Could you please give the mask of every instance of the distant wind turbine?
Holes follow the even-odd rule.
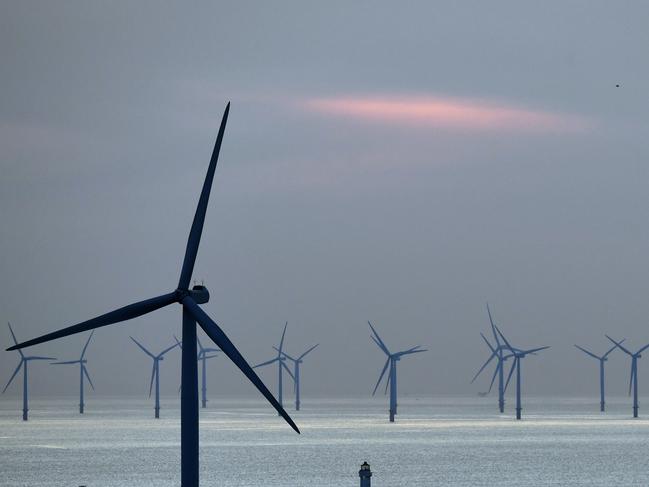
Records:
[[[84,402],[84,383],[86,378],[92,388],[94,391],[94,386],[91,380],[86,367],[87,360],[85,358],[85,354],[91,339],[94,333],[94,329],[90,335],[83,349],[79,360],[58,362],[55,362],[51,365],[64,365],[79,364],[80,368],[80,388],[79,411],[80,414],[84,414],[85,403]]]
[[[496,330],[513,356],[514,356],[514,361],[511,368],[505,387],[506,388],[512,376],[514,369],[516,370],[516,419],[520,421],[522,412],[521,401],[521,366],[522,360],[528,355],[550,348],[549,346],[540,347],[527,350],[522,350],[512,347],[496,325]]]
[[[593,357],[599,361],[600,383],[600,411],[605,412],[605,363],[608,359],[608,355],[617,348],[617,344],[608,350],[605,354],[600,357],[593,353],[580,346],[575,344],[574,346],[589,356]],[[620,343],[624,342],[624,339],[620,342]]]
[[[176,289],[169,293],[126,306],[89,320],[11,347],[7,350],[13,350],[30,346],[82,332],[136,318],[175,303],[182,304],[183,341],[188,344],[182,349],[182,382],[183,386],[181,398],[181,486],[186,487],[197,487],[199,483],[199,441],[196,327],[197,323],[203,330],[246,376],[295,431],[299,433],[299,429],[256,374],[220,327],[202,309],[199,305],[209,302],[209,292],[205,286],[194,286],[190,291],[189,286],[194,268],[204,224],[212,184],[230,107],[228,102],[223,116],[189,235],[179,280]]]
[[[130,337],[133,342],[146,354],[153,360],[151,377],[149,395],[151,397],[154,380],[155,380],[155,418],[158,419],[160,410],[160,392],[159,388],[160,382],[160,362],[164,359],[164,355],[179,345],[176,343],[165,349],[157,355],[155,355],[145,348],[142,344],[132,337]]]
[[[631,392],[633,388],[633,417],[638,418],[639,403],[638,405],[638,386],[637,363],[638,359],[642,357],[641,353],[649,347],[649,344],[645,345],[635,353],[633,353],[623,346],[621,345],[622,341],[619,342],[606,335],[607,338],[623,351],[631,357],[631,371],[629,387],[629,396]]]
[[[253,369],[270,365],[276,362],[278,363],[278,401],[281,406],[283,406],[283,370],[285,370],[292,378],[295,382],[295,378],[290,370],[285,363],[285,358],[283,355],[283,346],[287,325],[287,321],[286,323],[280,341],[279,348],[272,347],[277,351],[277,356],[272,359],[253,366]]]
[[[498,395],[499,411],[504,414],[505,398],[506,391],[504,377],[504,368],[506,360],[512,356],[509,352],[509,348],[502,344],[499,337],[487,302],[487,310],[490,322],[492,333],[496,344],[494,347],[485,336],[481,332],[480,334],[492,353],[475,375],[471,381],[472,384],[494,358],[497,359],[496,367],[487,393],[491,391],[496,375],[498,378]]]
[[[303,358],[309,353],[316,348],[320,344],[316,344],[310,348],[296,359],[284,352],[280,352],[289,360],[293,362],[294,366],[294,370],[293,374],[294,380],[295,402],[295,410],[298,411],[300,410],[300,365],[303,361]],[[272,347],[277,351],[280,351],[276,347]]]
[[[206,363],[209,359],[217,357],[217,353],[222,351],[217,348],[204,348],[197,336],[197,342],[199,349],[197,359],[201,364],[201,396],[202,408],[206,408],[207,402],[207,382],[206,377],[207,365]],[[174,334],[174,338],[181,349],[182,349],[182,343]],[[179,393],[182,389],[182,384],[179,388]]]
[[[393,353],[390,352],[370,322],[367,321],[373,333],[372,339],[376,344],[388,357],[377,382],[372,395],[375,395],[377,389],[386,371],[389,366],[390,370],[386,382],[386,394],[389,385],[390,389],[389,416],[389,421],[394,423],[394,418],[397,413],[397,363],[403,356],[428,351],[425,349],[421,349],[421,346],[417,346],[404,351]]]
[[[4,394],[11,383],[22,367],[23,369],[23,421],[28,421],[28,375],[27,366],[29,361],[42,360],[56,360],[55,358],[38,356],[26,356],[18,349],[21,358],[19,363],[2,392]],[[18,343],[10,324],[8,322],[9,329],[15,345]]]

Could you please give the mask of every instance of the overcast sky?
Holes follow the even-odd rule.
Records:
[[[551,345],[551,350],[525,360],[525,392],[540,394],[597,394],[597,363],[574,349],[575,342],[601,353],[609,346],[604,333],[625,338],[634,350],[649,342],[649,214],[648,169],[649,3],[641,1],[469,2],[208,2],[170,5],[157,2],[32,2],[20,0],[0,3],[0,277],[0,342],[11,345],[6,322],[11,321],[19,339],[27,339],[175,288],[188,232],[225,103],[233,102],[194,276],[210,287],[211,301],[203,308],[221,325],[251,364],[268,359],[287,319],[286,351],[297,354],[320,342],[303,367],[303,395],[370,395],[385,358],[369,339],[368,318],[391,348],[398,351],[421,343],[430,350],[400,362],[400,394],[474,394],[487,386],[468,382],[488,353],[478,333],[487,330],[486,301],[512,343],[522,348]],[[180,331],[181,307],[173,306],[149,316],[98,330],[88,352],[88,368],[99,393],[146,395],[150,361],[127,337],[132,335],[154,350],[165,348]],[[30,375],[33,394],[76,394],[78,371],[36,364]],[[212,396],[247,396],[255,391],[225,357],[211,363]],[[87,336],[76,336],[33,348],[33,352],[75,360]],[[622,395],[628,382],[628,357],[612,355],[609,392]],[[162,365],[162,392],[174,395],[179,382],[179,353],[174,351]],[[0,352],[0,381],[6,382],[17,362],[16,352]],[[269,388],[276,390],[276,369],[261,372]],[[15,383],[4,396],[17,397],[21,384]]]

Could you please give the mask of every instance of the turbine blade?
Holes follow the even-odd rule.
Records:
[[[227,120],[230,107],[230,103],[228,103],[224,112],[219,130],[198,203],[188,239],[183,263],[178,285],[178,289],[185,290],[189,288],[190,280],[193,272],[203,228],[212,184]]]
[[[512,376],[515,368],[519,359],[520,358],[516,357],[515,358],[510,369],[506,383],[504,389],[506,391]]]
[[[284,362],[285,361],[280,361],[282,366],[286,372],[287,372],[294,382],[296,380],[294,375],[290,369]]]
[[[617,348],[617,344],[612,347],[604,354],[602,358],[606,358],[609,354]],[[622,343],[626,340],[624,339],[623,339],[619,342]]]
[[[86,367],[84,365],[83,367],[83,372],[87,379],[93,390],[93,391],[95,390],[94,385],[92,382]]]
[[[189,296],[183,299],[182,304],[216,345],[223,351],[255,386],[295,431],[299,433],[298,427],[284,409],[277,401],[261,380],[246,361],[234,345],[220,328]]]
[[[391,373],[388,373],[387,380],[386,379],[386,384],[384,392],[384,395],[386,395],[391,381]]]
[[[499,361],[495,369],[494,368],[494,373],[491,380],[489,388],[487,392],[488,393],[490,393],[492,389],[496,378],[499,371],[499,368],[503,366],[503,364]]]
[[[279,348],[278,352],[281,354],[282,352],[285,335],[287,326],[287,322],[286,321],[285,325],[280,342]]]
[[[176,342],[180,349],[181,348],[182,350],[182,341],[181,341],[177,338],[175,334],[173,336]]]
[[[138,317],[164,307],[177,301],[176,293],[169,293],[126,306],[78,324],[59,330],[25,342],[15,345],[6,350],[13,350],[30,346],[42,343],[74,334],[125,321]]]
[[[505,343],[505,344],[513,353],[515,349],[510,345],[510,344],[500,330],[495,324],[494,327],[498,333]]]
[[[3,390],[2,393],[4,393],[11,383],[15,377],[18,373],[23,364],[24,361],[21,359],[21,360]]]
[[[144,346],[131,336],[129,338],[143,351],[153,359],[154,359],[157,357],[154,355],[145,348]]]
[[[382,351],[387,355],[390,356],[389,352],[387,350],[374,336],[370,335],[370,337],[380,349]]]
[[[500,341],[498,337],[498,333],[496,331],[496,327],[492,318],[492,316],[490,310],[489,304],[487,303],[486,305],[489,318],[492,330],[493,335],[497,345],[497,347],[500,347]]]
[[[197,342],[199,349],[200,352],[202,352],[204,351],[204,347],[203,347],[201,342],[198,336],[197,337]]]
[[[50,364],[52,365],[61,365],[76,364],[80,363],[80,360],[75,360],[73,361],[68,361],[54,362]]]
[[[319,344],[316,344],[310,348],[299,357],[298,360],[299,360],[303,359],[306,355],[319,346]]]
[[[150,398],[152,394],[152,389],[153,383],[155,376],[156,372],[155,359],[152,367],[152,371],[150,383],[149,398]]]
[[[636,352],[636,354],[640,354],[641,353],[648,348],[649,348],[649,344],[648,344],[644,346]]]
[[[373,397],[374,396],[379,385],[385,373],[390,361],[390,357],[388,357],[383,368],[378,380],[372,393]]]
[[[548,346],[543,346],[545,347],[540,347],[523,351],[519,352],[524,355],[530,354],[534,354],[537,352],[551,348]]]
[[[600,360],[602,359],[593,353],[585,349],[580,346],[575,344],[574,346],[578,349],[590,356],[598,360]],[[602,358],[604,358],[608,353],[618,347],[616,346],[613,347]]]
[[[206,361],[207,360],[212,358],[216,358],[219,356],[217,355],[209,355],[205,356]]]
[[[27,356],[29,357],[25,357],[25,359],[26,361],[31,360],[57,360],[57,359],[53,357],[35,356]]]
[[[632,357],[633,355],[634,354],[620,344],[622,343],[611,338],[610,336],[606,335],[605,336],[619,348]]]
[[[493,352],[488,359],[481,367],[474,376],[472,380],[471,381],[472,384],[482,372],[495,357],[497,357],[496,352]]]
[[[370,322],[369,320],[368,323],[370,327],[376,338],[375,341],[384,352],[388,355],[390,355],[390,353],[387,347],[378,334]]]
[[[176,343],[171,346],[163,350],[158,356],[159,357],[160,357],[172,350],[178,346],[178,343]]]
[[[495,349],[484,335],[482,332],[480,334],[483,339],[489,348],[492,352],[492,353],[496,353],[496,349]]]
[[[268,361],[255,365],[251,368],[255,368],[262,367],[268,365],[269,365],[279,360],[277,357]]]
[[[298,361],[283,351],[280,351],[277,347],[273,346],[272,348],[285,357],[294,362],[296,361]]]
[[[8,325],[13,341],[14,341],[14,345],[18,345],[17,339],[9,322],[8,321]],[[19,349],[18,348],[19,354],[22,356],[20,357],[24,357],[23,352]]]
[[[81,360],[83,360],[84,357],[89,344],[92,337],[94,333],[94,329],[93,329],[82,351],[82,353],[80,359]]]

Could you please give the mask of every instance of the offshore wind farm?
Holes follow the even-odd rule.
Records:
[[[647,486],[649,382],[644,380],[649,348],[649,225],[648,65],[649,2],[414,2],[228,3],[55,2],[7,0],[0,7],[0,320],[0,466],[2,487],[44,486],[226,487],[595,486]]]

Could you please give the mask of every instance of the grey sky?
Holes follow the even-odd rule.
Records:
[[[11,321],[22,340],[172,289],[178,277],[187,235],[222,111],[230,99],[232,107],[195,273],[210,288],[212,299],[205,309],[219,322],[251,363],[268,358],[286,320],[288,353],[322,343],[303,368],[304,394],[369,394],[384,359],[369,337],[366,321],[371,319],[388,345],[398,349],[422,343],[431,351],[401,362],[400,389],[405,393],[474,393],[484,387],[467,384],[486,352],[477,332],[486,330],[485,300],[491,301],[496,319],[520,347],[550,345],[554,348],[526,362],[526,389],[539,393],[596,393],[596,366],[572,348],[574,342],[602,351],[607,346],[603,333],[626,337],[633,349],[649,342],[647,188],[649,3],[643,2],[410,2],[406,5],[374,2],[161,4],[157,2],[13,2],[0,4],[0,144],[3,154],[0,164],[0,320]],[[150,362],[128,339],[129,333],[155,349],[168,345],[180,328],[180,308],[171,308],[139,320],[99,330],[89,352],[89,370],[101,393],[145,394]],[[34,393],[75,393],[74,373],[38,364],[31,377]],[[212,362],[211,383],[227,395],[253,394],[253,389],[225,358]],[[82,335],[37,348],[60,358],[75,358],[86,338]],[[628,380],[626,356],[612,356],[609,391],[621,394]],[[179,382],[179,355],[163,363],[163,391],[173,394]],[[16,353],[0,352],[0,380],[6,381],[16,363]],[[506,122],[475,126],[476,112],[491,121],[496,112],[509,114]],[[377,111],[371,114],[349,109],[369,102]],[[262,376],[274,391],[275,375],[266,370]],[[469,116],[446,117],[469,106]],[[6,345],[10,337],[2,322],[0,336]]]

